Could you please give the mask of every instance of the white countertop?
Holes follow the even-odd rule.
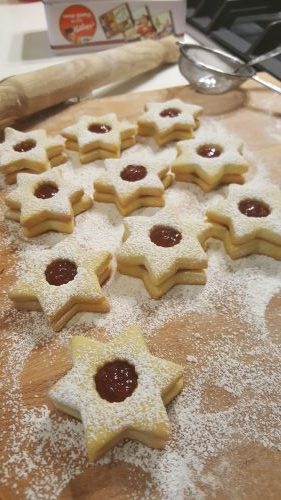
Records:
[[[27,3],[16,2],[18,0],[0,0],[0,18],[1,22],[0,39],[0,79],[16,74],[34,70],[49,65],[61,62],[77,56],[70,55],[66,56],[60,56],[54,55],[49,47],[48,41],[47,28],[44,7],[41,2]],[[119,85],[117,93],[129,92],[155,89],[185,84],[186,82],[179,72],[177,65],[172,65],[164,68],[136,78],[129,82]],[[111,86],[95,92],[95,95],[105,95],[114,94],[115,90]],[[194,40],[188,36],[190,41]]]

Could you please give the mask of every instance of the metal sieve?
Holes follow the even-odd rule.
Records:
[[[236,88],[249,79],[253,79],[271,90],[281,94],[281,88],[258,77],[254,68],[248,64],[244,64],[241,60],[220,50],[193,44],[188,44],[183,42],[179,42],[180,49],[179,68],[181,73],[189,82],[192,87],[199,92],[207,94],[222,94]]]

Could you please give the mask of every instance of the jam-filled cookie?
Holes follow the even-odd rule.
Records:
[[[203,191],[208,192],[223,184],[238,183],[240,184],[244,182],[244,178],[243,174],[248,171],[248,163],[242,154],[243,144],[240,140],[229,136],[227,132],[220,130],[213,131],[201,129],[196,137],[190,140],[181,142],[177,144],[178,155],[172,165],[172,170],[177,181],[181,181],[195,183],[200,186]]]
[[[110,276],[111,255],[107,252],[98,252],[82,247],[73,238],[61,242],[50,249],[42,250],[32,254],[32,259],[25,261],[22,266],[20,277],[10,291],[9,296],[19,310],[43,310],[48,321],[55,331],[60,331],[77,312],[108,312],[110,308],[108,301],[100,285]]]
[[[236,186],[230,186],[228,197],[207,211],[207,216],[212,225],[212,236],[223,241],[227,253],[234,259],[243,257],[252,254],[260,254],[269,256],[277,259],[281,259],[281,191],[277,186],[271,185],[265,185],[258,187],[250,184],[242,187]]]
[[[18,174],[17,181],[17,187],[6,196],[5,202],[8,208],[5,214],[7,218],[19,221],[25,235],[29,237],[35,236],[51,230],[66,233],[72,233],[74,229],[74,216],[86,210],[92,206],[93,202],[91,198],[84,193],[84,189],[66,180],[58,170],[50,170],[39,175],[31,174]]]
[[[81,420],[84,427],[87,452],[90,460],[95,460],[124,438],[135,439],[152,448],[163,448],[170,437],[170,426],[168,417],[165,407],[181,390],[183,385],[183,369],[180,365],[157,357],[150,354],[143,337],[142,333],[138,327],[133,326],[110,342],[103,343],[91,338],[75,336],[71,341],[70,346],[73,368],[50,389],[49,395],[56,407],[70,415]]]
[[[184,214],[176,214],[167,210],[164,210],[151,217],[140,216],[128,218],[125,223],[124,243],[117,255],[118,270],[122,273],[142,279],[151,297],[158,299],[176,284],[205,284],[206,278],[204,270],[207,266],[207,256],[202,246],[210,234],[209,224],[192,219]]]
[[[8,185],[16,182],[18,172],[40,173],[49,169],[50,167],[57,166],[65,162],[67,158],[64,152],[64,140],[61,136],[52,137],[48,137],[45,130],[38,130],[26,132],[22,132],[8,127],[5,130],[5,140],[0,146],[0,170],[4,175],[5,180]]]
[[[71,150],[78,151],[81,163],[87,163],[95,160],[109,158],[116,158],[120,157],[121,150],[128,148],[135,144],[136,140],[136,134],[137,130],[135,125],[133,125],[127,121],[119,121],[114,113],[110,113],[102,116],[91,116],[85,115],[80,118],[77,124],[67,127],[62,131],[62,135],[66,138],[66,147]]]
[[[187,139],[193,137],[194,131],[199,125],[199,117],[202,112],[201,106],[185,103],[179,99],[173,99],[168,101],[159,103],[148,103],[145,107],[145,111],[138,119],[138,134],[144,136],[152,136],[160,147],[161,146],[169,142]]]
[[[158,159],[154,157],[150,156],[145,157],[138,154],[134,154],[118,160],[107,160],[105,163],[106,172],[99,177],[94,183],[95,193],[95,201],[115,203],[120,213],[124,216],[129,214],[140,207],[155,206],[164,206],[165,202],[164,197],[164,190],[173,182],[173,176],[170,172],[170,165],[162,159]]]

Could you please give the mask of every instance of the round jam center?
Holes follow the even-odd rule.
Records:
[[[36,147],[36,142],[32,139],[27,139],[13,146],[13,149],[17,152],[26,152]]]
[[[147,171],[145,167],[141,165],[137,165],[131,164],[125,167],[122,171],[120,175],[123,180],[130,182],[134,182],[142,179],[146,177],[147,173]]]
[[[55,184],[49,183],[43,183],[38,186],[34,192],[34,194],[37,198],[44,199],[52,198],[59,190],[57,186]]]
[[[241,201],[240,200],[238,207],[241,213],[247,216],[248,217],[265,217],[269,215],[270,214],[270,210],[269,206],[265,203],[261,201],[259,201],[255,199],[246,199]]]
[[[103,134],[111,131],[111,127],[109,125],[97,123],[95,124],[93,124],[89,125],[88,129],[89,131],[94,133]]]
[[[220,156],[221,152],[222,154],[222,150],[219,146],[211,144],[205,144],[198,147],[197,152],[200,156],[208,158],[212,158]]]
[[[74,279],[77,273],[77,268],[76,264],[66,259],[57,259],[49,264],[46,268],[45,272],[45,276],[47,281],[50,285],[60,286],[65,284]]]
[[[179,109],[175,108],[166,108],[160,112],[160,116],[163,117],[167,117],[172,118],[177,116],[181,114],[181,111]]]
[[[138,384],[138,376],[133,365],[124,360],[115,360],[115,361],[107,363],[98,370],[94,378],[95,380],[96,389],[102,399],[104,399],[111,403],[124,401],[127,397],[131,396]]]
[[[158,246],[165,247],[171,247],[176,245],[181,241],[182,237],[181,233],[176,229],[172,227],[163,225],[157,225],[152,228],[150,232],[150,238],[152,242]]]

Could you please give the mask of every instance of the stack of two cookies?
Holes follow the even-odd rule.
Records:
[[[21,273],[17,281],[10,291],[9,296],[18,310],[43,310],[49,324],[55,331],[59,331],[66,325],[69,320],[79,312],[107,312],[111,309],[108,300],[101,287],[104,281],[111,275],[111,254],[107,252],[98,252],[84,247],[73,238],[69,238],[67,244],[63,241],[49,249],[34,251],[30,260],[28,252],[23,260]]]
[[[176,181],[188,182],[198,184],[203,191],[208,192],[215,189],[222,184],[236,183],[240,184],[244,183],[244,174],[248,169],[248,163],[245,159],[242,154],[243,143],[238,139],[229,136],[222,129],[214,130],[210,130],[202,130],[197,134],[196,138],[178,143],[177,148],[178,154],[176,159],[173,163],[172,168]]]
[[[17,187],[6,196],[5,201],[8,209],[4,215],[8,218],[19,222],[26,237],[32,237],[46,232],[51,230],[66,233],[72,233],[74,229],[74,216],[86,210],[92,206],[93,202],[91,198],[84,193],[84,189],[66,180],[56,168],[38,175],[34,174],[18,174],[17,183]]]
[[[206,278],[204,270],[207,266],[207,257],[203,246],[210,233],[210,225],[198,220],[192,220],[169,211],[165,210],[152,217],[133,217],[126,220],[125,227],[124,242],[117,256],[118,271],[122,273],[142,279],[144,284],[152,298],[158,299],[176,284],[205,284]]]
[[[165,189],[173,183],[173,176],[170,171],[170,164],[162,158],[156,158],[151,155],[131,154],[121,159],[105,160],[105,172],[97,178],[94,184],[95,192],[94,196],[96,201],[107,203],[114,203],[122,215],[125,216],[137,209],[143,207],[160,207],[165,205],[164,193]]]
[[[67,127],[62,131],[62,135],[66,138],[66,147],[71,150],[78,152],[80,161],[83,164],[100,159],[111,158],[119,158],[122,150],[134,145],[136,141],[136,127],[127,121],[119,121],[115,113],[110,113],[102,116],[91,116],[85,115],[80,118],[77,124]]]
[[[44,172],[52,167],[57,166],[65,162],[67,158],[64,152],[64,138],[57,136],[52,138],[47,136],[46,130],[37,130],[24,133],[11,128],[5,128],[5,141],[0,146],[0,171],[4,176],[6,184],[11,184],[15,183],[19,172],[36,173]]]
[[[224,244],[226,252],[234,259],[240,258],[253,254],[257,254],[266,255],[281,260],[281,192],[278,187],[270,184],[259,186],[250,183],[244,186],[230,186],[227,199],[223,200],[216,205],[208,209],[207,216],[211,225],[211,235],[215,238],[222,240]]]
[[[139,135],[153,137],[159,146],[162,146],[172,141],[184,140],[193,137],[194,131],[199,125],[199,117],[202,112],[202,108],[196,105],[185,103],[179,99],[172,99],[168,101],[157,103],[148,103],[145,107],[145,111],[138,119],[138,131]]]

